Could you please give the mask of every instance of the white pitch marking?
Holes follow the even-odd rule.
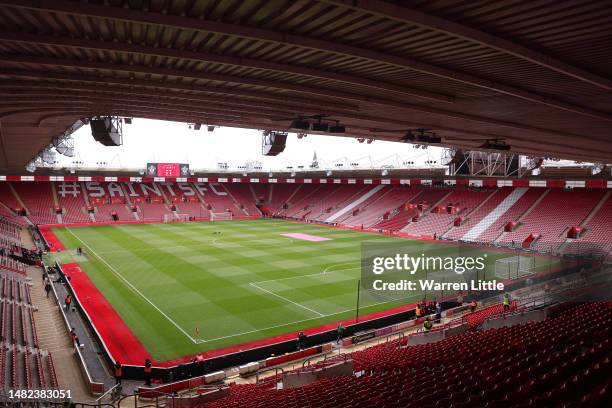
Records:
[[[346,263],[342,263],[334,264],[326,268],[321,272],[313,273],[315,274],[300,275],[281,278],[257,281],[253,283],[259,283],[274,282],[300,278],[316,276],[323,275],[335,272],[346,271],[352,270],[361,269],[361,266],[357,267],[340,269],[333,271],[328,270],[336,266],[349,265],[353,264],[358,262],[348,262]]]
[[[297,306],[316,314],[322,317],[326,316],[325,315],[312,309],[300,304],[282,296],[270,291],[259,286],[256,283],[252,282],[248,284],[260,290],[270,294],[279,298],[283,300],[291,303]]]
[[[202,342],[209,342],[226,339],[239,336],[244,335],[250,334],[262,331],[273,329],[306,322],[336,315],[348,312],[354,312],[354,309],[347,309],[341,311],[329,314],[323,315],[321,317],[317,317],[300,320],[282,324],[261,328],[220,337],[204,340]],[[367,308],[383,304],[390,303],[398,301],[397,299],[392,301],[387,301],[374,303],[365,307]]]
[[[111,265],[103,258],[99,255],[86,243],[79,237],[75,234],[68,228],[65,229],[78,240],[94,255],[99,259],[117,276],[124,281],[127,286],[133,291],[140,296],[152,306],[171,323],[188,338],[195,344],[198,344],[196,340],[191,336],[181,327],[172,319],[149,299],[133,285]]]

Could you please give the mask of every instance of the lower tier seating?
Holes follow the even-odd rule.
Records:
[[[478,332],[468,332],[450,337],[435,343],[405,347],[399,342],[384,343],[352,354],[356,375],[326,379],[298,388],[280,390],[252,385],[230,387],[230,396],[204,405],[209,408],[250,407],[387,407],[418,408],[466,407],[546,407],[601,406],[610,395],[610,375],[612,371],[610,336],[612,332],[612,303],[594,303],[577,306],[550,320]]]
[[[0,277],[0,389],[14,388],[19,389],[38,389],[57,388],[58,384],[52,357],[50,353],[39,348],[39,343],[34,316],[35,311],[31,303],[29,283],[22,277],[9,272],[1,272]]]

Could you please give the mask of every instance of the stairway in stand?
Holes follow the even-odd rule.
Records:
[[[52,291],[47,299],[44,289],[41,268],[29,267],[27,272],[31,279],[32,286],[30,292],[32,304],[35,308],[34,317],[40,348],[52,353],[60,390],[71,388],[73,399],[80,401],[89,400],[91,396],[87,390],[81,374],[81,370],[77,363],[74,355],[75,351],[71,344],[65,323],[59,310],[59,306],[55,300]]]

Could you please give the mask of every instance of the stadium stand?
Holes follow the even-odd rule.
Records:
[[[579,226],[585,230],[572,241],[598,243],[610,229],[609,209],[611,204],[605,190],[589,189],[575,189],[569,192],[558,188],[503,188],[478,190],[461,187],[379,187],[338,184],[269,184],[268,188],[257,182],[254,186],[244,183],[178,183],[66,182],[46,183],[0,182],[0,203],[1,228],[11,229],[13,236],[26,221],[6,208],[23,204],[28,212],[27,219],[38,224],[104,222],[117,221],[162,221],[165,216],[173,218],[175,214],[184,214],[197,218],[208,218],[211,212],[231,212],[235,215],[261,215],[257,200],[264,198],[263,209],[276,216],[332,223],[390,231],[400,231],[413,235],[437,235],[444,238],[486,242],[521,243],[531,234],[538,236],[536,244],[557,243],[556,248],[565,242],[568,229]],[[503,232],[505,225],[512,221],[518,224],[513,232]],[[563,211],[552,213],[563,202],[575,203],[572,207],[563,206]],[[55,214],[56,202],[62,210],[61,218]],[[93,209],[93,218],[87,212],[88,201]],[[569,242],[568,249],[575,248],[577,244]],[[131,211],[130,206],[134,206],[138,211]]]
[[[267,1],[215,0],[0,0],[0,407],[128,407],[217,408],[243,407],[316,408],[596,408],[610,405],[612,304],[609,300],[612,253],[612,99],[612,14],[609,0],[466,1],[328,0]],[[421,247],[494,253],[481,277],[495,276],[509,289],[455,294],[433,289],[405,299],[360,290],[365,280],[355,265],[356,241],[400,242]],[[227,130],[261,136],[261,153],[278,161],[246,157],[239,151],[250,144],[211,149],[193,139],[224,137]],[[57,225],[234,218],[272,217],[286,220],[83,228],[51,227]],[[13,390],[64,389],[81,388],[86,398],[23,402],[5,396]],[[308,373],[346,363],[351,371],[292,388],[284,374]],[[411,308],[420,296],[446,304],[433,329]],[[424,275],[444,280],[479,281],[478,269],[443,267]],[[498,304],[503,294],[535,294],[529,316],[515,302],[509,311]],[[338,151],[331,142],[314,143],[319,136],[337,136],[368,152]],[[133,390],[149,389],[150,374],[169,391],[150,400]],[[105,154],[82,147],[78,129],[90,131]],[[123,154],[181,163],[140,163],[128,169]],[[158,124],[139,135],[141,119],[174,122],[176,133]],[[573,292],[572,302],[550,289],[549,282]],[[304,346],[291,330],[305,330],[312,345]],[[66,341],[74,323],[83,344]],[[148,356],[153,360],[152,374],[140,366]],[[124,362],[123,370],[112,370],[119,354]],[[191,389],[178,395],[174,380]],[[52,285],[45,285],[45,274],[53,275]]]
[[[267,205],[270,209],[272,213],[277,215],[281,214],[284,205],[289,203],[298,193],[304,185],[302,184],[294,185],[296,184],[270,184],[270,199]]]
[[[580,225],[585,218],[606,192],[602,190],[577,190],[565,191],[561,189],[550,189],[546,195],[520,222],[516,231],[505,233],[498,240],[502,242],[513,242],[522,243],[531,233],[540,237],[535,244],[550,248],[555,248],[565,241],[564,233],[573,226]],[[563,205],[572,202],[571,206]]]
[[[503,229],[506,224],[511,221],[518,221],[529,209],[547,190],[536,188],[530,188],[509,208],[494,222],[478,235],[474,240],[484,242],[489,242],[494,241],[503,233]]]
[[[381,213],[375,209],[378,207],[386,208],[393,207],[384,201],[386,196],[394,190],[394,188],[389,186],[380,185],[370,190],[371,195],[364,200],[353,206],[346,212],[335,219],[334,222],[350,225],[362,225],[366,228],[372,225],[372,221],[376,220]],[[370,220],[370,219],[373,215],[374,219]],[[360,222],[361,220],[365,222]]]
[[[256,206],[257,202],[251,191],[249,187],[251,185],[239,185],[232,183],[228,183],[222,185],[235,203],[244,213],[240,215],[255,216],[262,214]]]
[[[60,188],[58,189],[58,183],[51,183],[53,191],[57,198],[59,206],[62,210],[61,218],[63,223],[69,223],[90,222],[91,220],[87,212],[87,205],[84,194],[77,194],[82,188],[80,184],[76,182],[73,182],[73,186],[72,193],[67,194],[64,190]],[[62,182],[59,186],[62,187],[67,184]]]
[[[287,208],[281,208],[276,214],[281,216],[285,216],[289,218],[304,218],[299,216],[300,213],[305,213],[309,207],[314,197],[323,193],[328,190],[326,189],[327,185],[300,184],[296,187],[292,186],[295,190],[293,195],[285,202]]]
[[[51,352],[39,349],[39,343],[30,296],[30,287],[25,277],[9,272],[0,272],[0,388],[20,388],[24,389],[41,388],[57,388],[57,376],[53,367]]]
[[[250,385],[230,387],[230,396],[204,405],[205,408],[258,407],[278,406],[289,407],[309,406],[328,407],[375,406],[380,407],[508,407],[569,406],[597,406],[609,396],[609,375],[612,368],[609,337],[612,319],[612,306],[609,302],[580,305],[548,320],[483,331],[471,331],[453,336],[434,343],[406,347],[401,341],[380,344],[351,354],[356,375],[324,379],[300,388],[277,390],[272,387]]]
[[[368,186],[347,185],[342,187],[338,186],[330,186],[330,190],[320,196],[318,201],[313,201],[309,207],[310,211],[307,218],[310,220],[319,221],[324,221],[335,222],[331,218],[335,212],[339,211],[368,192],[372,188]]]
[[[505,187],[496,190],[468,215],[463,218],[460,226],[452,227],[443,237],[451,239],[459,239],[464,238],[464,235],[479,223],[484,218],[499,206],[515,189]],[[481,235],[478,233],[474,233],[478,235]]]
[[[29,183],[22,182],[18,183],[12,183],[15,193],[19,196],[27,211],[27,217],[35,224],[48,224],[57,223],[58,219],[54,211],[55,207],[50,183]]]
[[[442,236],[452,227],[453,220],[459,217],[469,217],[472,210],[480,203],[493,193],[492,191],[479,191],[461,188],[457,188],[447,195],[442,198],[437,204],[432,202],[436,200],[429,199],[433,204],[427,211],[423,211],[422,215],[416,222],[412,222],[401,230],[415,235]]]
[[[448,190],[436,188],[434,189],[425,189],[413,190],[413,194],[405,204],[413,204],[412,206],[402,205],[398,208],[392,210],[382,215],[384,220],[374,225],[374,228],[395,231],[400,230],[410,223],[415,216],[421,216],[429,211],[429,208],[445,196],[449,194]],[[420,204],[422,209],[418,209]]]

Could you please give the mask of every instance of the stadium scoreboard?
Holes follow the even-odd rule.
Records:
[[[147,176],[160,177],[188,177],[190,174],[189,165],[184,163],[148,163],[146,172]]]

